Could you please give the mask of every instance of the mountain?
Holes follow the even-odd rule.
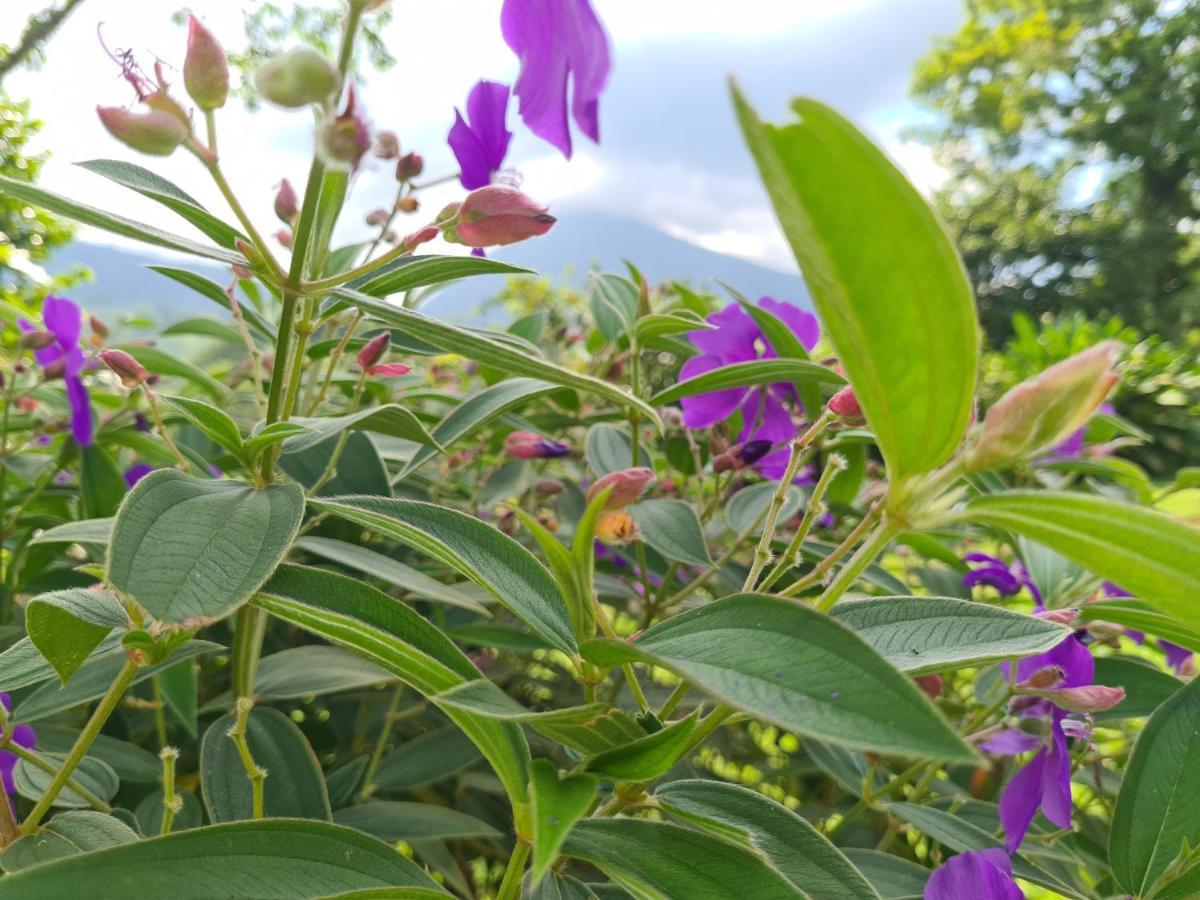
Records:
[[[648,225],[598,212],[572,212],[564,216],[546,236],[493,251],[491,256],[544,273],[558,282],[582,286],[590,269],[625,272],[624,260],[633,261],[652,283],[680,279],[696,287],[715,286],[715,280],[724,281],[751,298],[768,295],[811,308],[801,277],[770,269],[736,257],[717,253],[667,235]],[[143,250],[81,241],[58,250],[46,268],[55,273],[81,264],[92,270],[94,278],[71,289],[71,295],[88,309],[115,325],[135,319],[149,319],[159,326],[214,312],[213,304],[173,281],[144,267],[148,264],[168,264],[192,270],[224,285],[229,271],[216,264],[149,248]],[[477,310],[481,302],[498,291],[504,284],[504,276],[486,276],[447,286],[430,300],[424,310],[440,317],[460,321],[479,321]]]

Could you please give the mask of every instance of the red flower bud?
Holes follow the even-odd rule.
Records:
[[[448,241],[478,248],[507,245],[547,233],[556,220],[527,196],[515,188],[494,184],[477,189],[470,193],[458,207],[456,220],[443,231]]]
[[[398,181],[407,181],[417,177],[422,173],[424,166],[423,156],[414,152],[410,152],[399,158],[397,162],[396,173],[396,177]]]
[[[89,315],[89,326],[92,334],[101,339],[109,337],[109,327],[98,317],[94,315]]]
[[[272,58],[259,69],[256,75],[256,85],[261,95],[270,102],[286,108],[297,108],[316,103],[322,103],[337,91],[340,79],[336,67],[323,55],[311,47],[300,47]]]
[[[100,352],[99,356],[106,366],[119,377],[123,385],[127,388],[135,388],[146,379],[146,370],[133,356],[125,351],[117,349],[105,349]]]
[[[654,478],[653,470],[645,467],[634,467],[610,473],[597,480],[588,490],[587,497],[589,501],[608,487],[613,488],[604,507],[609,510],[619,509],[628,505],[636,500]]]
[[[229,70],[225,51],[212,33],[194,15],[189,17],[187,50],[183,67],[184,83],[188,94],[200,109],[207,111],[218,109],[225,104],[229,90]]]
[[[842,419],[854,422],[864,422],[865,418],[857,397],[852,387],[846,386],[834,394],[828,403],[828,409]]]
[[[403,238],[402,242],[406,247],[413,248],[436,238],[440,233],[439,229],[435,226],[427,226]]]
[[[391,333],[385,331],[373,338],[364,345],[357,355],[358,365],[364,370],[370,370],[382,357],[387,350],[390,343]]]
[[[112,136],[133,149],[149,155],[168,156],[190,137],[190,129],[178,116],[164,109],[154,109],[144,112],[137,112],[119,107],[97,107],[97,112],[102,123]]]
[[[299,214],[299,205],[297,195],[289,180],[284,177],[279,184],[274,203],[274,211],[281,221],[290,226]]]
[[[941,676],[937,674],[930,674],[928,675],[916,676],[914,680],[921,691],[932,699],[937,699],[941,693],[943,688],[943,681]]]

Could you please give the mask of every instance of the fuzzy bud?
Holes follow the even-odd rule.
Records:
[[[415,212],[419,209],[419,202],[417,198],[410,195],[401,198],[397,203],[396,208],[401,212],[408,214]]]
[[[376,157],[382,159],[396,159],[399,155],[400,147],[399,140],[395,132],[384,130],[377,133],[375,137],[373,152]]]
[[[373,338],[364,345],[357,355],[357,363],[362,370],[369,370],[376,365],[386,352],[389,346],[391,337],[390,332],[385,331]]]
[[[291,250],[293,243],[293,235],[290,229],[283,228],[276,231],[274,235],[277,241],[284,247]]]
[[[614,510],[623,508],[636,500],[654,478],[653,470],[645,467],[634,467],[607,474],[593,483],[586,494],[589,501],[606,489],[612,487],[611,492],[605,505],[605,509]]]
[[[921,691],[932,699],[936,700],[941,694],[943,687],[943,681],[941,676],[937,674],[915,676],[914,680]]]
[[[274,57],[265,63],[256,74],[256,85],[260,94],[271,103],[287,108],[297,108],[325,101],[336,92],[339,86],[339,77],[336,67],[323,55],[311,47],[300,47]]]
[[[103,339],[109,336],[110,331],[106,323],[98,317],[94,315],[89,315],[89,326],[92,334],[98,338]]]
[[[398,158],[396,169],[396,179],[399,181],[408,181],[419,176],[422,172],[424,168],[424,161],[422,156],[414,152],[410,152]]]
[[[967,454],[966,463],[969,470],[977,471],[1014,463],[1043,449],[1058,444],[1068,435],[1082,427],[1108,396],[1118,377],[1111,367],[1123,347],[1118,341],[1105,341],[1054,365],[1037,376],[1014,387],[996,402],[987,413],[979,439]]]
[[[299,214],[299,206],[298,197],[293,187],[288,179],[284,178],[279,184],[274,202],[274,210],[278,218],[290,227]]]
[[[477,248],[506,245],[544,234],[550,229],[556,220],[521,191],[504,185],[492,184],[473,191],[458,205],[456,220],[445,228],[443,234],[448,241]]]
[[[570,444],[551,440],[531,432],[519,431],[508,434],[504,443],[504,450],[506,455],[515,459],[521,459],[556,458],[568,455],[571,451]]]
[[[597,520],[594,533],[595,538],[605,544],[612,545],[626,544],[637,536],[637,528],[632,516],[624,510],[609,510],[602,513]]]
[[[553,496],[562,493],[565,489],[565,485],[557,479],[549,478],[539,480],[535,485],[535,491],[540,494],[546,496]]]
[[[214,110],[224,106],[229,92],[229,70],[225,51],[212,33],[194,16],[190,16],[188,24],[188,40],[183,72],[186,91],[199,108],[206,111]]]
[[[316,138],[318,152],[328,165],[355,170],[371,144],[370,131],[365,118],[358,106],[354,86],[350,84],[344,109],[336,115],[327,115],[318,126]]]
[[[849,422],[860,423],[866,422],[863,412],[856,395],[852,387],[846,386],[834,394],[829,401],[827,406],[829,410],[840,418]]]
[[[172,112],[165,109],[153,109],[143,112],[134,111],[120,107],[97,107],[97,113],[102,123],[111,135],[129,147],[147,155],[168,156],[189,138],[190,132],[188,125]]]
[[[101,351],[99,355],[102,362],[115,374],[119,377],[123,386],[127,388],[135,388],[146,379],[146,370],[132,355],[122,350],[109,348]]]
[[[1094,713],[1106,711],[1113,708],[1123,701],[1125,692],[1123,688],[1095,684],[1078,687],[1064,688],[1046,692],[1044,696],[1060,708],[1079,713]]]
[[[376,208],[368,213],[365,218],[365,224],[378,227],[388,221],[389,215],[388,210],[381,208]]]

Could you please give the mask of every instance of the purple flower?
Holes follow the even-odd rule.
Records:
[[[1039,808],[1049,821],[1062,828],[1070,828],[1072,817],[1071,786],[1071,761],[1067,743],[1067,729],[1075,736],[1086,734],[1077,720],[1067,720],[1068,713],[1049,700],[1030,696],[1017,696],[1010,707],[1027,720],[1041,720],[1042,728],[1032,721],[1024,728],[1004,731],[980,745],[986,751],[1012,756],[1039,748],[1031,760],[1009,780],[999,799],[999,816],[1005,832],[1005,844],[1009,852],[1016,852]],[[1073,634],[1047,652],[1020,660],[1017,665],[1017,683],[1035,682],[1042,688],[1064,689],[1090,686],[1094,679],[1094,660],[1085,646]],[[1036,736],[1037,730],[1045,730],[1044,737]]]
[[[54,335],[55,341],[49,346],[35,351],[35,359],[44,368],[60,368],[66,387],[66,392],[71,411],[73,437],[79,446],[91,446],[93,439],[93,428],[88,393],[81,376],[85,362],[83,353],[79,345],[82,317],[79,307],[70,300],[47,295],[42,308],[43,321],[47,330]],[[31,332],[37,329],[30,323],[22,319],[19,324],[23,331]]]
[[[598,100],[608,78],[611,63],[607,37],[588,0],[505,0],[501,14],[501,26],[504,39],[520,59],[520,72],[512,92],[519,98],[519,114],[531,131],[556,147],[567,157],[571,156],[572,142],[568,118],[568,78],[571,83],[570,111],[578,128],[595,143],[599,141]]]
[[[967,851],[955,856],[938,868],[927,881],[924,892],[924,900],[1024,900],[1024,894],[1012,878],[1011,860],[1006,852],[998,848]]]
[[[13,772],[19,757],[7,750],[0,750],[0,778],[7,794],[11,796],[15,791]],[[26,749],[33,749],[36,745],[36,734],[32,726],[25,724],[12,726],[11,735],[12,742]],[[11,710],[11,700],[8,692],[0,692],[0,700],[6,711]]]
[[[128,487],[132,488],[143,478],[154,470],[154,466],[144,463],[137,463],[125,470],[124,475],[124,479]]]
[[[962,582],[964,586],[973,588],[978,585],[984,585],[992,587],[1005,597],[1017,595],[1024,588],[1028,589],[1039,610],[1043,605],[1043,598],[1022,563],[1016,560],[1010,564],[999,558],[977,552],[967,554],[964,558],[966,562],[979,564],[963,576]]]
[[[473,190],[490,184],[493,176],[503,165],[513,135],[506,127],[506,116],[509,97],[509,86],[492,81],[481,80],[472,88],[466,104],[467,114],[466,120],[456,108],[456,119],[446,139],[460,166],[459,181],[466,190]]]
[[[786,405],[796,401],[795,389],[787,382],[770,385],[728,389],[685,397],[681,401],[686,427],[694,429],[710,427],[729,418],[741,410],[743,425],[737,442],[768,441],[775,446],[796,436],[797,428]],[[680,371],[680,379],[692,378],[724,366],[777,356],[751,316],[738,304],[732,304],[708,317],[707,322],[715,328],[689,332],[687,336],[700,353],[686,361]],[[806,349],[811,350],[819,339],[819,324],[814,316],[793,305],[763,296],[758,305],[787,325]],[[760,458],[756,466],[765,477],[778,479],[783,476],[791,451],[782,447]]]

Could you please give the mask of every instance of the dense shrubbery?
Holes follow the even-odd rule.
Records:
[[[954,898],[1190,896],[1198,890],[1196,794],[1200,696],[1194,677],[1200,533],[1181,516],[1195,490],[1172,469],[1190,449],[1170,391],[1195,392],[1193,362],[1119,327],[1067,322],[1019,337],[981,368],[978,321],[963,267],[926,203],[867,138],[827,106],[798,99],[788,125],[766,125],[734,91],[740,125],[815,300],[816,316],[786,302],[649,285],[639,272],[594,274],[586,296],[515,280],[503,300],[517,315],[506,332],[452,326],[413,309],[422,289],[474,274],[521,271],[486,256],[414,255],[437,236],[478,248],[544,234],[554,219],[504,180],[508,87],[481,81],[451,133],[466,193],[426,227],[400,238],[386,209],[364,242],[334,248],[329,242],[356,164],[371,142],[347,78],[357,27],[375,3],[351,2],[336,65],[316,52],[269,60],[257,84],[267,100],[317,112],[317,151],[306,187],[276,198],[291,259],[279,259],[244,214],[212,148],[227,84],[220,46],[194,19],[182,73],[197,114],[125,60],[139,105],[101,111],[114,136],[147,153],[192,152],[231,202],[229,223],[137,164],[95,160],[88,167],[174,210],[208,239],[178,238],[11,178],[0,182],[6,198],[231,267],[225,286],[174,266],[157,269],[220,306],[215,316],[175,325],[159,344],[116,344],[69,299],[47,298],[39,310],[4,307],[0,527],[7,649],[0,653],[1,897],[381,897]],[[574,124],[592,138],[608,48],[584,0],[552,7],[581,17],[560,22],[536,4],[507,0],[504,36],[522,58],[521,114],[537,134],[568,150],[567,103],[539,105],[550,63],[575,72]],[[419,188],[420,161],[383,136],[375,152],[397,162],[397,206]],[[220,347],[204,368],[172,351],[180,334]],[[571,32],[550,45],[532,24]]]

